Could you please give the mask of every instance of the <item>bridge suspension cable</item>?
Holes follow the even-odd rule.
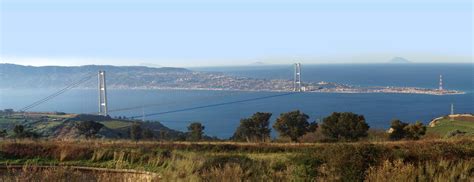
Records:
[[[90,80],[91,78],[95,76],[95,74],[87,74],[89,75],[77,81],[73,82],[62,89],[57,91],[54,93],[42,99],[35,102],[20,109],[21,112],[24,112],[31,109],[48,101],[58,96],[75,87]]]
[[[207,101],[207,100],[221,98],[231,96],[241,95],[246,92],[238,92],[238,93],[230,91],[225,91],[225,92],[215,95],[208,96],[191,99],[189,99],[185,101],[172,101],[155,104],[149,104],[133,106],[132,107],[120,108],[109,110],[109,113],[116,112],[127,111],[131,110],[135,110],[152,107],[165,106],[169,106],[178,104],[189,103],[202,100]]]
[[[145,116],[146,117],[160,115],[174,113],[188,111],[193,110],[206,108],[211,107],[216,107],[225,105],[229,105],[234,104],[247,102],[266,99],[277,97],[287,96],[290,95],[297,94],[300,92],[291,92],[289,93],[278,94],[267,96],[259,97],[248,99],[239,100],[226,102],[219,103],[193,107],[186,108],[168,111],[153,113],[148,114],[144,115],[140,115],[129,117],[132,119],[140,118]]]

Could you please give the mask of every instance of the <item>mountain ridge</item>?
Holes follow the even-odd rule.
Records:
[[[100,71],[106,71],[107,88],[118,89],[194,89],[225,90],[248,90],[285,91],[293,89],[291,80],[267,80],[227,75],[219,72],[192,71],[185,68],[166,67],[156,68],[141,66],[118,66],[104,65],[64,66],[40,66],[40,67],[11,64],[0,64],[0,88],[7,89],[12,89],[23,88],[27,89],[36,88],[63,88],[68,85],[88,77],[91,77],[87,82],[80,85],[76,88],[96,88],[98,84],[90,79]]]

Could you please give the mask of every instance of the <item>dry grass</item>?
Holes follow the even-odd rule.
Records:
[[[58,180],[65,177],[60,170],[54,175],[46,169],[34,169],[36,165],[81,166],[99,167],[113,169],[131,169],[156,172],[166,181],[227,181],[231,180],[240,181],[306,181],[311,179],[320,181],[347,180],[365,180],[379,181],[386,178],[403,180],[423,177],[430,180],[457,179],[469,179],[473,174],[474,170],[472,166],[474,155],[474,138],[444,140],[436,139],[432,140],[385,142],[329,143],[246,143],[224,142],[154,142],[150,141],[142,142],[98,140],[82,141],[53,141],[41,140],[37,141],[25,140],[0,142],[0,164],[7,165],[16,164],[29,166],[28,170],[33,171],[43,177],[56,175]],[[30,179],[28,174],[18,173],[12,173],[7,179]],[[67,175],[75,175],[74,170]]]
[[[100,169],[90,168],[79,168],[63,166],[44,166],[26,165],[21,166],[7,166],[6,168],[0,169],[1,173],[0,178],[1,181],[66,181],[70,182],[95,181],[118,181],[116,182],[125,181],[142,181],[147,182],[156,181],[160,180],[158,176],[152,174],[135,172],[125,171],[120,171]]]

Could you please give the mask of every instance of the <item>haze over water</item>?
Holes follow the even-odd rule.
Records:
[[[465,95],[447,95],[443,96],[406,94],[347,94],[325,93],[304,93],[247,102],[163,114],[146,117],[146,119],[159,121],[170,128],[185,131],[188,124],[193,121],[201,121],[205,126],[206,134],[223,138],[231,137],[241,118],[248,117],[256,112],[273,112],[272,123],[280,113],[299,109],[308,114],[313,122],[333,112],[340,112],[349,111],[364,115],[371,128],[388,128],[391,119],[396,118],[410,122],[419,120],[425,123],[436,117],[450,113],[450,103],[455,104],[455,113],[474,113],[474,64],[364,64],[346,65],[303,65],[302,74],[303,81],[326,81],[365,86],[402,86],[432,88],[437,88],[439,75],[443,75],[445,88],[466,91]],[[135,110],[110,112],[112,116],[140,116],[144,113],[149,114],[180,110],[202,106],[249,99],[264,96],[274,95],[276,93],[263,92],[205,91],[169,90],[109,90],[109,107],[112,111],[115,109],[146,105],[156,105],[152,107],[139,108]],[[36,111],[61,111],[75,113],[93,113],[97,111],[97,91],[76,89],[58,97],[49,102],[34,109]],[[192,68],[198,70],[225,72],[234,75],[270,79],[292,79],[292,66],[287,66],[228,67],[202,68]],[[55,90],[0,90],[0,108],[11,108],[18,109],[50,94]]]

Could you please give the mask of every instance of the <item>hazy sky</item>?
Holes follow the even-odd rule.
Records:
[[[142,63],[169,66],[242,65],[258,62],[283,64],[298,61],[305,63],[335,63],[384,62],[396,55],[417,62],[472,62],[473,54],[473,3],[469,0],[325,0],[321,1],[309,0],[229,0],[167,0],[163,1],[155,0],[0,0],[1,4],[0,62],[35,65],[74,65],[95,64],[138,65]]]

